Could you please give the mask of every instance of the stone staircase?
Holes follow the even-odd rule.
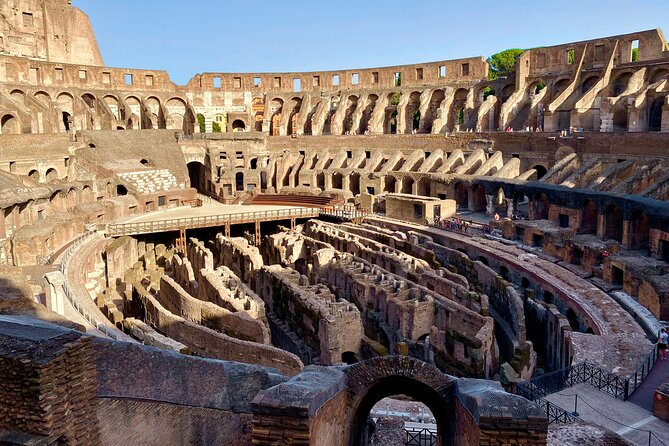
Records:
[[[158,170],[148,170],[136,172],[129,172],[118,174],[119,178],[137,192],[141,194],[149,194],[163,191],[167,191],[179,188],[176,177],[167,169],[162,169]]]

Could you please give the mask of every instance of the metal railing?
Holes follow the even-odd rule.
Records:
[[[436,431],[432,429],[411,427],[405,427],[406,439],[406,446],[437,446],[437,441],[438,437]]]
[[[654,347],[650,354],[645,358],[640,366],[630,378],[626,379],[613,374],[594,365],[586,363],[582,363],[552,372],[530,380],[517,383],[517,393],[527,399],[537,402],[546,412],[549,418],[549,422],[572,422],[575,418],[571,414],[545,400],[544,397],[581,383],[585,383],[593,386],[599,390],[621,400],[627,400],[631,395],[649,375],[658,358],[658,349]]]
[[[65,277],[63,288],[65,296],[75,310],[88,322],[94,327],[110,338],[117,340],[119,339],[116,331],[111,329],[105,324],[100,322],[98,318],[90,314],[81,304],[78,298],[69,286],[67,278],[69,270],[69,265],[72,258],[87,241],[98,233],[95,231],[90,231],[75,239],[67,249],[63,255],[61,262],[61,271]],[[81,296],[82,299],[86,298],[90,300],[90,296]]]
[[[361,219],[368,215],[368,213],[362,210],[358,209],[353,206],[338,206],[334,207],[326,207],[319,210],[320,215],[326,217],[337,218],[345,220],[352,220]]]
[[[226,214],[161,220],[152,222],[136,222],[112,224],[108,225],[107,230],[110,236],[132,235],[149,233],[173,231],[179,230],[185,228],[189,229],[222,226],[230,224],[238,224],[259,221],[266,221],[299,218],[313,218],[319,216],[321,210],[312,208],[287,209]]]
[[[654,347],[650,354],[645,359],[635,372],[627,381],[626,395],[625,399],[627,399],[641,384],[649,374],[656,363],[659,356],[659,348]]]

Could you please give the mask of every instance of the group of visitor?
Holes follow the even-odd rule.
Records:
[[[472,229],[482,230],[485,234],[490,234],[490,229],[489,225],[483,224],[476,224],[471,219],[467,221],[456,217],[447,219],[443,219],[439,217],[434,217],[433,225],[440,228],[469,235],[473,234]]]

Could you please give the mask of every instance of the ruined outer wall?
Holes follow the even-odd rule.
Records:
[[[102,66],[103,62],[89,18],[80,10],[70,5],[71,1],[65,0],[7,0],[0,3],[0,12],[4,20],[0,22],[0,33],[4,38],[0,43],[0,52],[13,55],[60,63]]]

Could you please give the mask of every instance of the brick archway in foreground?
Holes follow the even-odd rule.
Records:
[[[349,446],[367,445],[367,418],[373,406],[383,398],[400,394],[406,395],[427,405],[437,420],[439,446],[450,446],[454,444],[454,427],[455,415],[454,400],[455,384],[452,378],[438,370],[435,366],[407,356],[389,356],[376,358],[353,365],[345,369],[347,399],[351,409],[349,413]]]

